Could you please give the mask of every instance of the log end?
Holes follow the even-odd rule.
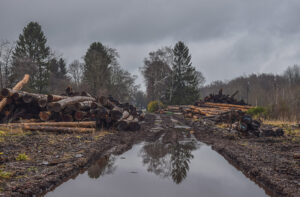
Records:
[[[3,88],[1,91],[1,95],[4,97],[6,97],[10,96],[10,90],[7,88]]]

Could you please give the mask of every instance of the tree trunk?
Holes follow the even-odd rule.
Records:
[[[56,112],[60,112],[61,111],[68,105],[76,104],[76,103],[84,101],[95,101],[95,99],[91,97],[75,96],[73,97],[69,97],[65,99],[52,103],[49,104],[50,108],[50,110],[52,110]]]

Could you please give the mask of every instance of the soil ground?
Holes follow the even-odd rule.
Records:
[[[180,116],[168,115],[148,114],[144,122],[140,131],[132,132],[103,131],[90,134],[58,134],[42,132],[21,132],[8,134],[0,131],[0,188],[1,192],[0,196],[23,196],[42,195],[54,188],[68,179],[73,177],[83,170],[88,168],[95,160],[107,154],[120,154],[130,149],[136,143],[143,141],[156,141],[162,134],[166,134],[163,139],[171,142],[180,139],[182,135],[177,132],[176,126],[183,126],[188,125],[192,128],[185,130],[190,134],[194,134],[199,141],[212,145],[212,148],[221,154],[233,165],[239,169],[247,176],[264,188],[269,195],[274,196],[300,196],[300,158],[298,157],[300,153],[300,136],[266,137],[250,138],[233,133],[224,128],[217,127],[214,123],[207,120],[192,121],[184,119]]]

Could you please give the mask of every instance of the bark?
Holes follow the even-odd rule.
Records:
[[[76,96],[74,97],[69,97],[65,99],[52,103],[49,104],[50,108],[50,110],[52,110],[56,112],[59,112],[63,110],[67,105],[71,105],[75,104],[79,102],[86,101],[95,101],[95,99],[91,97]]]
[[[69,98],[66,96],[56,95],[50,94],[48,95],[47,96],[47,101],[50,102],[54,102],[64,99]]]
[[[22,89],[24,85],[28,83],[29,79],[29,75],[27,74],[25,74],[24,78],[14,86],[13,90],[14,90],[18,91]],[[0,112],[1,112],[3,108],[4,108],[7,103],[7,98],[5,98],[1,100],[0,105]]]
[[[79,102],[74,104],[76,109],[77,110],[81,110],[86,111],[90,110],[92,105],[93,101],[82,101],[84,102]]]
[[[85,119],[83,118],[88,114],[86,112],[80,111],[76,111],[74,114],[74,119],[78,121]]]

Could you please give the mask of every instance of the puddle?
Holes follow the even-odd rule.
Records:
[[[195,141],[192,137],[176,143],[163,144],[161,140],[154,143],[143,143],[135,145],[132,149],[119,156],[107,156],[100,159],[85,172],[59,186],[53,191],[46,194],[49,197],[101,196],[106,197],[136,197],[140,196],[147,197],[159,196],[170,197],[182,196],[189,197],[195,196],[212,197],[254,197],[267,196],[262,188],[261,188],[228,163],[223,157],[206,145]]]

